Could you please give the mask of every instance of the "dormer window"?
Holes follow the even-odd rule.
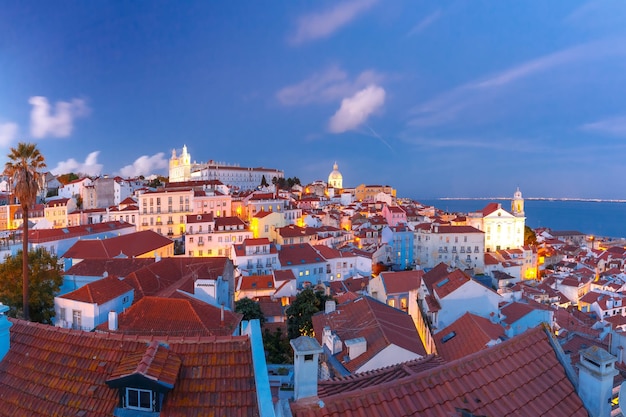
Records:
[[[153,398],[153,391],[137,388],[132,388],[128,387],[130,388],[126,388],[126,399],[125,397],[126,404],[126,408],[143,411],[147,411],[151,412],[154,411]]]
[[[182,363],[181,359],[175,354],[154,340],[145,349],[130,354],[123,358],[106,382],[109,387],[119,391],[119,403],[113,414],[115,416],[123,416],[130,415],[127,410],[133,410],[137,412],[157,413],[161,411],[165,395],[173,389]]]

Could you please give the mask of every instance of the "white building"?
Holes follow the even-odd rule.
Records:
[[[489,203],[483,210],[475,212],[469,213],[467,219],[468,224],[485,233],[485,250],[488,252],[503,249],[510,249],[523,247],[524,241],[524,236],[525,220],[523,208],[524,204],[521,193],[518,189],[515,193],[512,203],[514,210],[510,213],[503,209],[501,203]]]
[[[257,188],[262,183],[263,177],[269,185],[273,178],[284,178],[284,172],[278,169],[264,168],[248,168],[233,164],[228,164],[221,162],[211,161],[204,163],[191,162],[191,157],[185,144],[181,154],[177,155],[176,150],[172,150],[172,154],[169,164],[169,182],[181,182],[193,180],[217,180],[230,187],[234,187],[244,190],[248,190]]]
[[[125,309],[131,306],[134,296],[134,289],[128,284],[115,277],[107,277],[82,286],[78,289],[63,295],[55,297],[54,301],[56,314],[55,323],[57,327],[77,329],[90,331],[100,324],[108,320],[110,312],[120,313]]]
[[[476,273],[482,273],[484,269],[484,233],[473,226],[453,226],[432,224],[428,227],[416,227],[414,242],[415,247],[414,254],[417,265],[423,268],[432,268],[441,262],[464,270],[471,269]]]

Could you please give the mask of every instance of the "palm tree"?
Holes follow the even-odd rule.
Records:
[[[28,258],[28,221],[29,208],[36,202],[36,198],[41,185],[41,181],[43,174],[39,171],[46,167],[45,161],[35,144],[19,142],[16,148],[11,148],[8,157],[9,161],[5,165],[4,174],[8,176],[13,188],[14,195],[19,201],[23,212],[22,239],[23,244],[22,253],[22,275],[23,297],[23,316],[25,320],[29,320],[29,281]]]

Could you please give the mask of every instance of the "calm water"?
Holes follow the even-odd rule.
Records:
[[[626,203],[618,202],[559,201],[537,200],[525,200],[526,224],[532,228],[543,227],[549,227],[555,230],[575,230],[587,234],[609,237],[626,237]],[[510,212],[511,206],[510,200],[449,200],[417,200],[424,204],[432,205],[445,211],[466,213],[480,210],[492,201],[501,203],[503,208]]]

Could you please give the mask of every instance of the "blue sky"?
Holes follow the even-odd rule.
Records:
[[[297,176],[304,182],[327,178],[336,160],[346,185],[389,184],[402,196],[414,198],[511,196],[518,185],[527,197],[626,198],[622,183],[626,175],[626,4],[623,0],[579,1],[572,0],[498,1],[384,1],[370,0],[324,1],[16,1],[0,0],[0,162],[4,164],[9,147],[20,141],[36,141],[52,171],[118,175],[165,174],[170,153],[186,144],[194,161],[210,160],[283,169],[286,176]]]

